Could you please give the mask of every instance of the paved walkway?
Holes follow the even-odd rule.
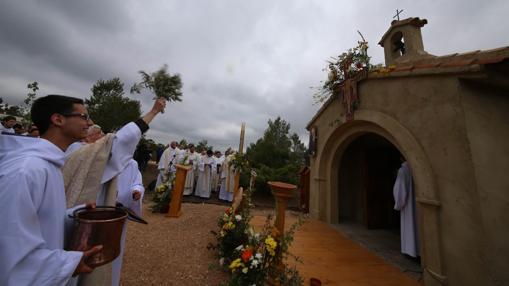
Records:
[[[310,219],[297,230],[290,252],[302,259],[303,263],[297,263],[297,268],[306,281],[304,285],[308,285],[311,277],[321,279],[322,285],[375,286],[417,286],[422,284],[380,258],[365,248],[348,239],[335,229],[323,222]],[[255,227],[262,226],[265,220],[265,216],[255,216],[252,221]],[[286,226],[290,225],[297,219],[287,213]]]

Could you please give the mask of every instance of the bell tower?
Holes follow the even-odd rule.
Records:
[[[426,19],[422,19],[416,18],[409,18],[402,20],[395,20],[391,22],[391,26],[383,36],[379,43],[384,49],[385,59],[385,66],[395,65],[431,56],[426,52],[425,52],[422,38],[421,29],[427,23]]]

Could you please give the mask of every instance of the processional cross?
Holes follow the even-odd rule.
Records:
[[[399,16],[402,11],[403,13],[403,8],[402,10],[398,10],[397,8],[396,13],[396,15],[392,17],[394,18],[397,18],[397,21],[401,21],[400,20]]]

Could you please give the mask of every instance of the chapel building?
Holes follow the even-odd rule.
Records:
[[[382,71],[370,71],[366,76],[348,84],[349,88],[327,100],[306,127],[311,132],[310,187],[309,211],[312,217],[334,224],[353,221],[369,229],[399,227],[399,213],[394,210],[393,185],[403,157],[408,163],[412,172],[415,196],[416,216],[424,285],[509,285],[509,47],[441,56],[431,55],[424,50],[421,28],[428,22],[424,19],[410,18],[393,22],[379,43],[384,49],[386,68]]]

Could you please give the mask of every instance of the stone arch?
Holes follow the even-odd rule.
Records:
[[[444,273],[440,229],[440,210],[441,204],[431,165],[421,145],[407,129],[395,119],[386,114],[377,111],[365,110],[360,110],[355,112],[355,120],[341,125],[326,138],[322,138],[325,144],[316,161],[320,178],[316,178],[318,182],[319,218],[331,223],[338,223],[338,197],[339,182],[338,177],[340,161],[344,152],[353,140],[364,134],[373,133],[383,137],[393,144],[405,157],[411,166],[414,178],[415,190],[418,213],[418,220],[421,245],[422,261],[421,261],[424,272],[425,285],[447,285],[447,279]]]

